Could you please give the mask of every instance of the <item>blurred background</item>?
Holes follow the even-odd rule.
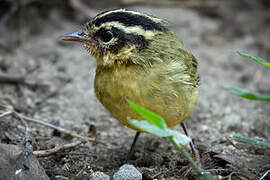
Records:
[[[108,146],[90,143],[75,149],[72,153],[66,152],[59,155],[39,159],[49,177],[53,179],[57,174],[73,178],[80,170],[89,173],[99,170],[111,174],[123,163],[134,134],[133,131],[122,126],[102,107],[94,95],[93,84],[96,62],[79,44],[68,43],[59,41],[59,36],[65,33],[73,31],[102,11],[114,8],[126,8],[150,14],[167,20],[171,29],[180,37],[198,60],[201,80],[199,103],[194,113],[187,121],[194,139],[203,157],[203,164],[206,169],[212,169],[214,173],[225,177],[234,172],[241,172],[232,178],[239,179],[252,179],[260,177],[269,167],[269,154],[261,150],[244,151],[231,140],[232,134],[237,134],[269,140],[270,134],[270,108],[269,103],[249,101],[245,100],[226,92],[223,88],[228,86],[239,87],[265,94],[270,94],[270,70],[260,65],[244,59],[238,55],[236,51],[257,55],[266,59],[270,59],[270,0],[117,0],[113,1],[103,0],[0,0],[0,97],[8,98],[12,103],[17,111],[27,116],[42,120],[85,135],[91,134],[91,127],[95,127],[98,139],[107,142]],[[185,163],[167,142],[149,135],[143,135],[138,144],[134,163],[141,171],[146,179],[153,174],[161,172],[160,178],[182,179],[182,172],[179,171]],[[31,125],[30,132],[35,150],[45,149],[64,142],[68,142],[72,140],[52,130],[38,125]],[[24,136],[24,130],[18,121],[12,121],[12,117],[5,117],[6,121],[0,120],[0,143],[20,144]],[[191,174],[187,179],[193,179]],[[69,165],[69,169],[63,168]],[[79,177],[84,178],[83,173]]]

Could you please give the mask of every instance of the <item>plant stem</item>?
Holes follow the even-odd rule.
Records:
[[[195,163],[195,162],[190,155],[184,148],[181,144],[176,143],[173,137],[172,136],[167,138],[169,138],[169,139],[174,145],[178,150],[182,156],[183,156],[188,160],[192,167],[199,176],[202,175],[202,170],[200,166]]]

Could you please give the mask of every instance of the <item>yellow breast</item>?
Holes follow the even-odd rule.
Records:
[[[147,69],[134,65],[122,65],[116,68],[105,69],[101,67],[97,68],[95,80],[95,92],[97,97],[107,110],[117,119],[123,124],[135,130],[138,130],[127,122],[127,116],[133,119],[142,120],[142,117],[140,116],[126,103],[125,98],[128,98],[137,104],[146,108],[162,116],[165,120],[169,128],[170,127],[175,126],[190,116],[196,105],[198,100],[198,88],[185,83],[181,78],[184,79],[186,75],[185,73],[181,74],[182,73],[175,74],[168,71],[169,65],[160,64]]]

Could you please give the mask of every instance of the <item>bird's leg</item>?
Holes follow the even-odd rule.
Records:
[[[200,162],[200,157],[199,153],[194,144],[191,138],[191,142],[189,144],[192,151],[192,155],[194,160],[198,162]],[[190,137],[187,127],[185,122],[183,122],[182,121],[181,126],[183,129],[186,135],[186,136]]]
[[[134,152],[135,148],[136,142],[140,134],[140,132],[137,132],[135,136],[132,144],[127,157],[126,161],[129,161],[131,158]]]

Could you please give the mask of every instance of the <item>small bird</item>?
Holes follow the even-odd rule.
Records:
[[[103,12],[97,15],[84,25],[82,29],[61,36],[61,39],[67,41],[76,41],[81,43],[97,61],[97,66],[94,85],[96,97],[113,116],[126,126],[137,131],[128,155],[129,160],[134,152],[134,147],[137,139],[141,131],[130,124],[127,119],[128,117],[139,120],[144,120],[126,103],[126,98],[145,108],[162,116],[170,128],[180,123],[185,133],[188,135],[187,129],[184,120],[188,118],[195,108],[198,100],[198,92],[199,78],[197,70],[198,64],[196,59],[178,36],[168,28],[168,23],[164,20],[153,16],[138,12],[124,9],[116,9]],[[194,157],[198,159],[198,154],[192,142],[191,147]]]

